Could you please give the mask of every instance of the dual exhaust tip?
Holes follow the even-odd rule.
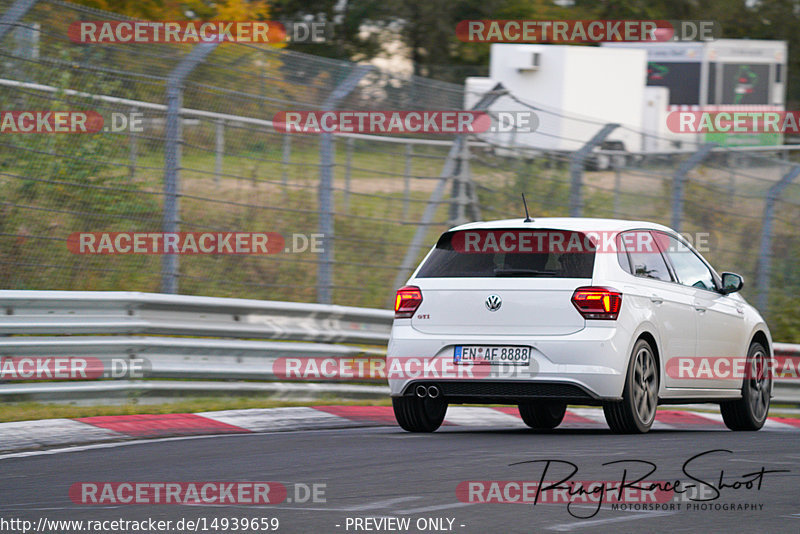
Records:
[[[421,384],[416,386],[415,391],[417,397],[422,398],[427,397],[433,399],[440,397],[440,392],[439,388],[435,385],[426,386]]]

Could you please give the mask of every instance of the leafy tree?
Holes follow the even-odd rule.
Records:
[[[74,0],[78,4],[135,18],[150,20],[223,20],[230,21],[253,20],[266,20],[269,16],[269,7],[266,0],[219,0],[212,2],[200,0]]]

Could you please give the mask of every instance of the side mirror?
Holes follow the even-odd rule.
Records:
[[[720,292],[725,295],[740,291],[743,286],[743,279],[741,275],[735,273],[725,272],[722,275],[722,287]]]

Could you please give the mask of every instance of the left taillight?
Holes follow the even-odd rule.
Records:
[[[574,292],[571,300],[573,304],[585,319],[617,320],[622,300],[622,293],[614,289],[605,287],[579,287]]]
[[[415,286],[406,286],[397,290],[395,304],[395,318],[411,318],[422,302],[422,296],[420,288]]]

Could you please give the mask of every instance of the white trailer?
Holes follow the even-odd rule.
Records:
[[[492,44],[491,49],[489,78],[469,78],[466,83],[465,106],[472,107],[483,93],[500,81],[514,96],[536,107],[539,125],[535,132],[497,133],[487,132],[479,137],[499,146],[519,145],[543,150],[571,152],[577,150],[590,139],[607,123],[618,123],[631,129],[617,128],[606,140],[624,144],[625,150],[637,152],[643,150],[642,132],[647,72],[647,52],[636,49],[615,49],[587,46],[532,44]],[[531,109],[505,96],[493,104],[489,111],[520,111]]]
[[[669,89],[668,111],[675,111],[783,111],[785,103],[785,87],[787,76],[787,42],[775,40],[720,39],[715,41],[701,42],[616,43],[603,43],[603,48],[610,50],[644,50],[648,56],[648,71],[647,86],[652,87],[664,87]],[[723,145],[777,145],[783,143],[783,135],[775,133],[760,133],[738,134],[713,133],[700,135],[682,134],[682,139],[695,143],[714,142]]]

